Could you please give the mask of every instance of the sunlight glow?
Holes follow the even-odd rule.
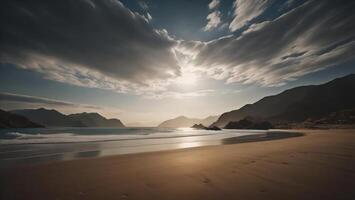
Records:
[[[179,77],[175,80],[175,83],[178,85],[183,85],[188,86],[195,85],[197,81],[198,78],[195,73],[191,72],[186,72],[184,73]]]

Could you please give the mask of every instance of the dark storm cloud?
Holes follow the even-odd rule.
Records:
[[[175,77],[179,75],[180,69],[171,48],[175,45],[175,41],[171,39],[166,31],[153,29],[145,17],[129,10],[120,1],[112,0],[63,0],[59,1],[37,0],[30,1],[22,0],[2,0],[1,5],[1,28],[2,40],[0,48],[1,52],[1,62],[14,64],[23,68],[35,70],[44,74],[45,78],[78,85],[124,91],[133,85],[138,88],[143,85],[149,88],[149,84]]]
[[[335,1],[331,0],[323,1],[314,1],[310,1],[272,21],[266,21],[259,24],[254,24],[239,37],[229,36],[205,43],[204,45],[199,45],[199,49],[194,61],[194,65],[202,67],[206,70],[209,75],[222,79],[226,78],[228,82],[258,83],[264,85],[276,85],[285,83],[285,81],[292,80],[305,74],[320,70],[328,67],[355,60],[355,1]]]

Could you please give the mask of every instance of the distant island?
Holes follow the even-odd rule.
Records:
[[[351,74],[331,81],[324,84],[318,85],[302,86],[287,90],[279,94],[265,97],[255,103],[245,105],[239,109],[224,113],[218,119],[213,125],[222,128],[226,126],[228,127],[239,126],[243,122],[235,123],[247,117],[259,118],[269,122],[276,128],[325,128],[332,126],[333,128],[340,127],[354,126],[355,122],[355,74]]]
[[[158,125],[158,127],[163,128],[179,128],[190,127],[194,125],[195,124],[201,124],[207,127],[209,126],[218,119],[219,116],[210,116],[206,118],[202,119],[193,118],[189,118],[184,116],[180,116],[173,119],[167,120]]]
[[[2,128],[22,128],[45,127],[125,127],[123,123],[118,119],[108,119],[104,117],[97,113],[79,113],[75,114],[65,115],[53,109],[49,110],[50,109],[40,108],[38,109],[30,109],[6,111],[1,111],[1,116],[0,123]]]

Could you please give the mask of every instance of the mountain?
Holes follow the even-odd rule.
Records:
[[[37,128],[42,127],[44,126],[35,123],[22,116],[17,115],[12,113],[1,110],[0,111],[0,128]]]
[[[10,112],[12,113],[23,116],[34,122],[45,126],[52,127],[124,127],[121,121],[117,119],[107,119],[97,113],[85,113],[87,112],[77,114],[65,115],[55,110],[50,110],[42,108],[38,109],[34,109],[14,110]]]
[[[279,126],[278,128],[307,128],[328,129],[337,129],[335,128],[347,129],[349,128],[354,129],[355,127],[355,108],[351,109],[344,110],[338,111],[337,111],[318,119],[310,118],[301,123],[295,124],[283,124],[283,126]]]
[[[158,125],[158,127],[171,128],[175,128],[190,127],[194,125],[195,124],[202,124],[205,126],[209,126],[218,119],[218,116],[210,116],[206,118],[202,119],[193,118],[189,118],[184,116],[180,116],[178,117],[173,119],[167,120]]]
[[[210,116],[206,118],[201,120],[200,122],[202,125],[209,126],[215,122],[220,117],[218,116]]]
[[[337,111],[355,108],[355,73],[341,78],[338,78],[324,84],[318,85],[303,86],[290,89],[276,95],[265,97],[253,104],[248,104],[239,109],[228,112],[222,114],[217,121],[213,124],[219,127],[223,127],[231,121],[238,121],[246,117],[250,116],[267,120],[275,124],[282,123],[293,123],[302,122],[310,118],[319,119],[330,114]]]
[[[121,121],[117,119],[107,119],[99,114],[97,113],[87,113],[86,112],[82,113],[72,114],[68,115],[69,118],[74,121],[78,121],[88,127],[125,127]]]
[[[9,111],[12,113],[23,116],[36,123],[49,127],[85,127],[85,125],[79,121],[73,120],[69,118],[69,117],[55,110],[50,110],[42,108],[38,108],[40,109],[31,109],[17,110]]]
[[[355,108],[351,109],[343,110],[335,112],[334,112],[329,115],[323,117],[319,119],[310,119],[307,121],[306,122],[317,124],[355,124]]]
[[[169,128],[174,128],[187,127],[191,127],[191,126],[200,122],[200,119],[188,118],[184,116],[180,116],[178,117],[173,119],[167,120],[158,125],[158,127]]]
[[[262,130],[267,130],[273,128],[272,124],[270,122],[266,121],[261,121],[253,120],[248,117],[238,121],[232,121],[227,124],[224,128],[227,129],[245,129]]]

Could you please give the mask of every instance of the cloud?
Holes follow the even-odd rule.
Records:
[[[173,79],[180,75],[180,69],[173,51],[176,41],[170,37],[166,30],[157,30],[152,27],[146,17],[128,10],[119,0],[82,0],[74,1],[66,0],[55,2],[50,2],[45,0],[21,1],[3,0],[1,4],[1,24],[2,40],[0,48],[0,62],[13,64],[25,69],[33,70],[42,73],[44,78],[80,86],[108,89],[123,92],[144,93],[144,90],[160,90]]]
[[[78,107],[92,109],[101,109],[101,107],[95,106],[94,105],[78,104],[65,101],[61,101],[45,98],[32,96],[15,94],[9,93],[0,93],[0,100],[1,104],[12,103],[17,103],[25,105],[31,104],[34,105],[38,105],[46,107]]]
[[[212,10],[218,7],[220,3],[220,0],[212,0],[208,5],[209,9]]]
[[[207,18],[208,22],[204,28],[205,31],[209,31],[214,29],[218,27],[220,25],[221,21],[221,15],[220,11],[214,11],[208,15]]]
[[[177,40],[171,37],[167,31],[154,29],[150,23],[150,17],[135,13],[126,8],[119,0],[79,0],[75,1],[65,0],[54,3],[43,0],[28,1],[18,1],[4,0],[1,4],[1,30],[3,39],[0,48],[0,62],[13,64],[19,67],[42,73],[44,78],[80,86],[105,89],[157,98],[173,97],[177,98],[206,95],[207,91],[194,91],[183,94],[176,91],[169,91],[170,86],[183,75],[184,71],[199,73],[198,77],[212,78],[230,83],[238,82],[246,84],[256,83],[265,86],[281,85],[300,76],[353,60],[355,29],[353,23],[355,19],[353,12],[354,6],[347,1],[342,2],[326,0],[322,1],[309,1],[272,21],[266,21],[256,24],[252,24],[240,35],[229,35],[207,42]],[[244,0],[236,0],[235,5],[235,16],[230,26],[230,30],[236,30],[251,22],[266,9],[268,1]],[[226,26],[221,21],[221,14],[216,5],[207,17],[208,21],[205,30]]]
[[[159,93],[155,93],[147,94],[145,97],[145,98],[150,99],[165,99],[169,98],[178,99],[185,99],[190,98],[207,96],[217,91],[210,89],[205,89],[203,90],[199,90],[191,92],[186,92],[168,91]]]
[[[221,16],[221,12],[218,10],[217,9],[220,3],[220,1],[218,0],[212,0],[208,5],[209,8],[212,12],[208,14],[207,18],[206,16],[207,22],[207,23],[205,27],[204,26],[204,31],[210,31],[216,28],[222,23]]]
[[[153,19],[151,15],[149,15],[151,14],[147,12],[147,19],[150,21]]]
[[[148,10],[149,8],[149,7],[147,3],[143,1],[139,1],[138,3],[140,7],[144,10]]]
[[[26,109],[36,109],[40,108],[55,109],[65,114],[69,114],[85,112],[94,112],[99,113],[104,116],[110,118],[117,118],[121,120],[124,118],[124,123],[128,118],[131,122],[135,116],[139,116],[139,113],[135,113],[131,111],[127,111],[113,107],[101,106],[86,104],[76,103],[40,97],[25,95],[9,93],[0,93],[0,108],[5,110]]]
[[[239,36],[235,36],[231,35],[207,42],[180,42],[180,49],[192,47],[190,51],[186,51],[191,59],[190,63],[210,77],[220,80],[224,80],[228,83],[238,82],[246,84],[256,83],[265,86],[274,86],[281,85],[304,75],[330,67],[339,65],[346,62],[355,62],[355,28],[354,24],[355,18],[354,10],[355,5],[348,2],[329,1],[310,1],[294,9],[272,21],[267,21],[253,25]]]
[[[230,24],[229,27],[230,30],[233,31],[237,30],[241,28],[253,19],[257,17],[263,13],[267,7],[268,0],[235,0],[234,5],[234,18]]]

